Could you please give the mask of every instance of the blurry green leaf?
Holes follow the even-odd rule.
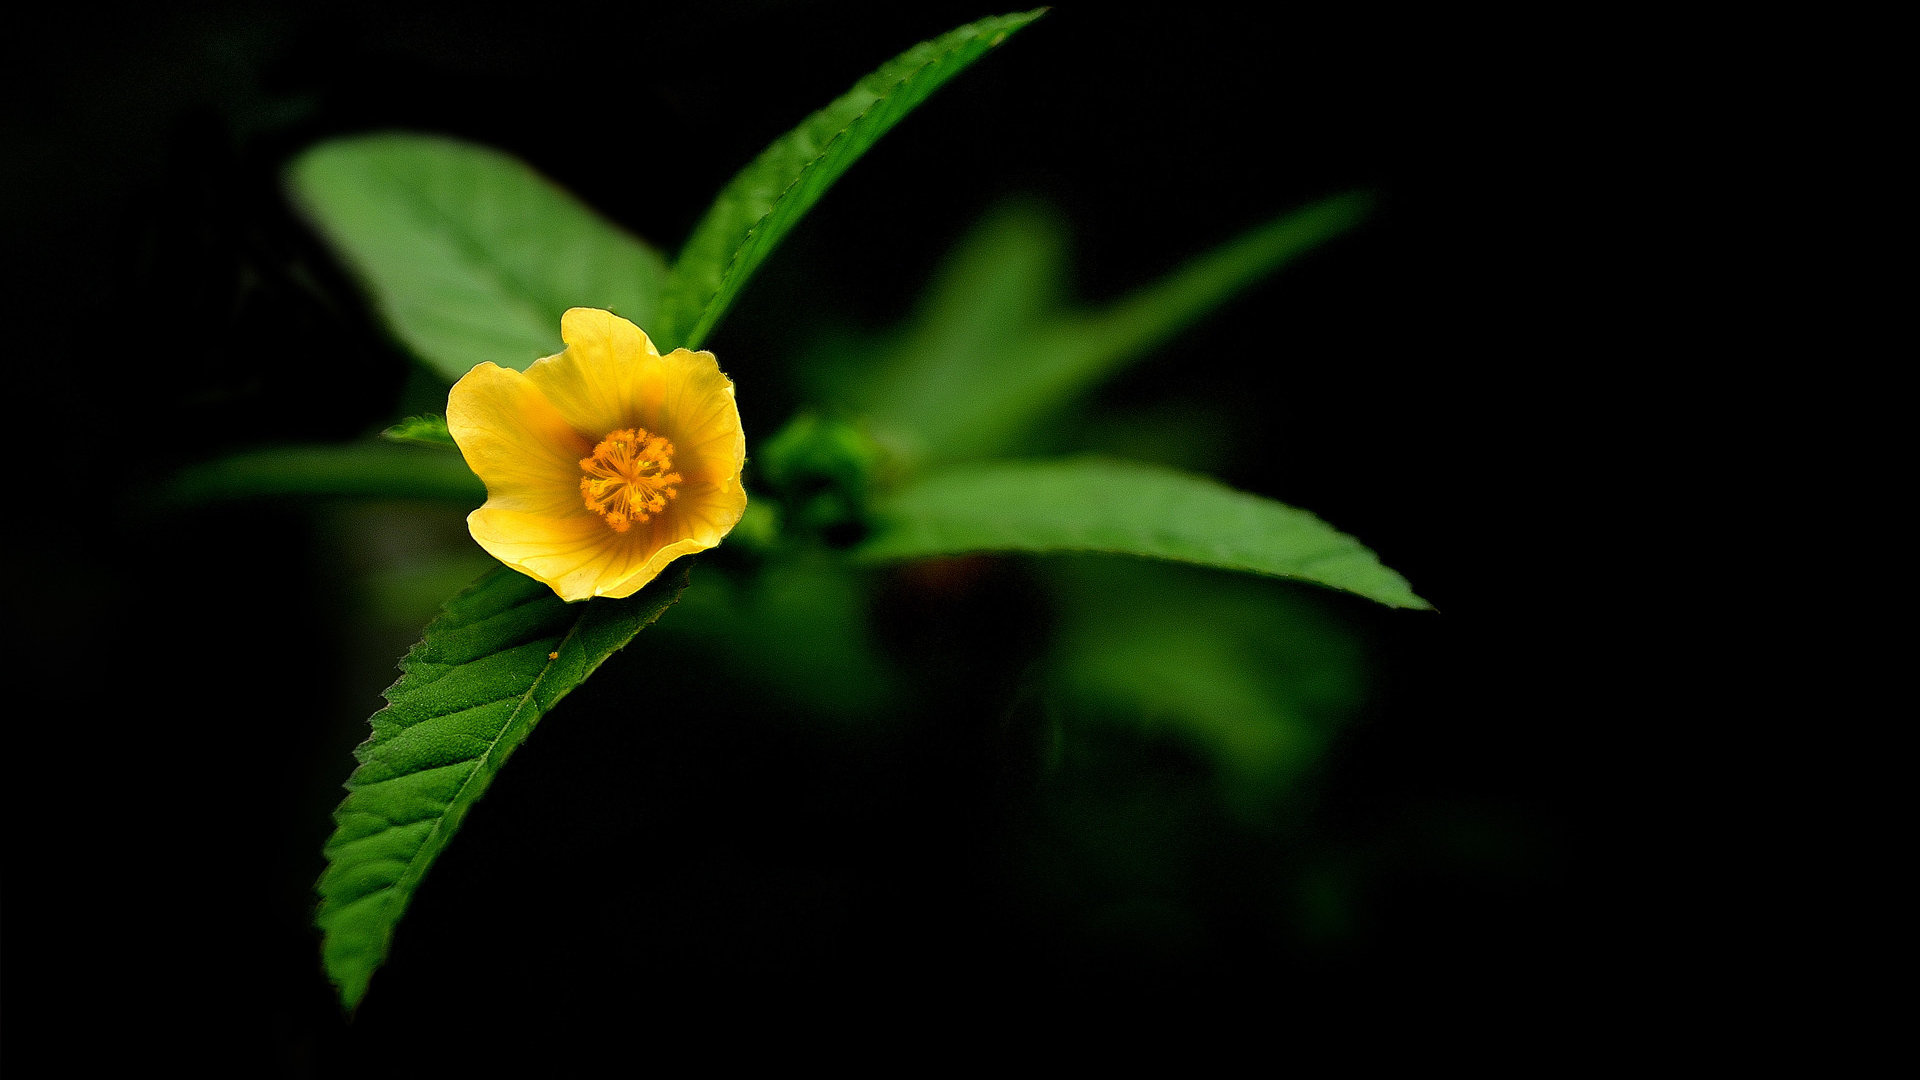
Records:
[[[838,350],[834,385],[814,388],[822,401],[842,401],[877,420],[886,429],[914,435],[940,428],[945,411],[979,409],[976,398],[994,398],[999,391],[981,384],[982,371],[994,370],[1058,312],[1067,275],[1065,226],[1051,210],[1037,203],[1021,201],[1003,204],[988,213],[947,256],[934,281],[929,284],[907,326],[875,357],[847,361],[846,350]]]
[[[1044,565],[1056,599],[1057,625],[1049,675],[1068,718],[1127,722],[1147,734],[1170,733],[1201,749],[1215,764],[1224,794],[1244,808],[1257,810],[1281,794],[1320,757],[1331,737],[1357,711],[1367,683],[1357,637],[1328,616],[1305,591],[1193,567],[1134,560],[1061,558]]]
[[[281,447],[248,451],[190,467],[170,479],[162,488],[162,497],[177,503],[195,503],[221,499],[276,496],[338,496],[442,499],[478,506],[486,499],[485,487],[460,457],[417,447],[369,442],[352,444]]]
[[[877,435],[914,466],[1001,457],[1051,411],[1148,352],[1267,274],[1360,222],[1370,201],[1361,194],[1345,194],[1284,215],[1199,258],[1163,280],[1100,312],[1084,314],[1053,310],[1051,299],[1062,291],[1061,227],[1051,218],[1027,206],[1000,212],[985,221],[948,264],[913,326],[869,375],[861,398]],[[1284,349],[1284,335],[1276,331],[1274,352]]]
[[[547,586],[502,567],[453,600],[401,663],[403,677],[385,692],[389,704],[371,718],[372,735],[355,753],[360,763],[346,784],[348,794],[334,815],[337,828],[324,850],[328,865],[318,883],[323,963],[349,1011],[358,1007],[372,975],[388,955],[394,930],[420,881],[510,755],[552,707],[676,600],[688,581],[685,569],[657,580],[629,599],[565,605]]]
[[[413,499],[344,499],[313,519],[315,541],[325,557],[334,580],[341,582],[340,601],[355,610],[346,661],[355,665],[354,683],[371,686],[389,682],[394,657],[403,655],[421,637],[421,628],[437,616],[447,601],[499,564],[473,541],[465,519],[473,505]]]
[[[675,264],[654,330],[660,347],[698,347],[760,264],[823,194],[867,150],[934,91],[1012,33],[1038,18],[1045,8],[1029,12],[983,19],[911,48],[861,80],[854,88],[772,144],[728,183],[690,237]]]
[[[397,442],[428,446],[455,447],[455,443],[451,436],[444,415],[429,414],[405,419],[381,432],[382,437]]]
[[[1092,459],[1051,462],[1003,462],[972,465],[924,476],[876,504],[873,533],[855,552],[864,559],[881,560],[992,551],[1056,552],[1077,551],[1134,555],[1289,578],[1347,591],[1395,607],[1428,608],[1400,575],[1382,566],[1370,550],[1307,512],[1165,467]]]
[[[449,382],[484,360],[517,370],[560,349],[560,316],[572,306],[612,309],[644,327],[655,311],[666,269],[662,257],[511,156],[454,139],[382,133],[322,143],[293,162],[289,175],[293,195],[318,230],[362,280],[394,335]]]
[[[841,720],[871,714],[899,701],[899,675],[882,657],[870,625],[868,572],[838,559],[795,557],[766,562],[754,575],[740,579],[703,573],[699,588],[689,590],[670,621],[655,634],[685,640],[710,657],[751,657],[751,662],[730,666],[726,682],[772,694],[785,709],[805,709],[819,716]]]

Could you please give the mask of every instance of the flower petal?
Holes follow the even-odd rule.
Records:
[[[499,508],[492,501],[471,513],[467,519],[470,533],[485,550],[502,562],[550,586],[563,600],[571,602],[602,594],[598,586],[614,567],[628,568],[613,574],[616,579],[641,562],[630,550],[644,547],[609,529],[603,520],[580,506],[576,490],[575,507],[581,511],[563,516]]]
[[[721,372],[713,354],[680,349],[661,359],[665,386],[657,415],[651,418],[658,426],[649,429],[666,433],[674,443],[676,469],[690,482],[721,482],[740,475],[747,451],[733,383]]]
[[[626,319],[598,309],[574,308],[563,314],[562,336],[568,347],[560,353],[534,362],[526,373],[576,430],[596,438],[618,429],[637,425],[636,405],[650,395],[657,398],[660,390],[659,354],[646,334]]]
[[[625,597],[655,578],[675,558],[716,547],[743,516],[747,500],[744,489],[735,475],[722,483],[700,482],[683,484],[678,496],[668,510],[633,531],[647,530],[646,559],[635,569],[633,577],[624,580],[604,595]]]
[[[522,373],[487,362],[476,366],[458,381],[449,393],[447,418],[449,431],[470,468],[488,486],[488,506],[533,513],[585,512],[578,492],[579,458],[591,452],[592,446],[542,394],[536,383]],[[587,512],[588,521],[599,520]]]

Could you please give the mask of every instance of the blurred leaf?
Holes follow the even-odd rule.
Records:
[[[289,174],[292,193],[323,237],[360,278],[394,335],[449,383],[483,360],[516,369],[560,350],[560,316],[572,306],[612,309],[644,327],[655,313],[665,272],[664,258],[510,155],[457,140],[404,134],[380,134],[332,141],[313,148],[292,163]]]
[[[671,620],[656,631],[656,642],[665,637],[685,640],[711,657],[752,657],[751,663],[730,666],[726,680],[773,694],[784,708],[797,708],[839,720],[874,713],[898,701],[899,675],[882,657],[870,627],[868,585],[860,568],[848,566],[844,560],[801,556],[769,561],[750,576],[739,579],[703,572],[699,588],[687,591]]]
[[[855,553],[868,560],[885,560],[991,551],[1057,552],[1076,551],[1134,555],[1289,578],[1347,591],[1394,607],[1427,608],[1400,575],[1381,565],[1369,549],[1306,512],[1199,477],[1159,466],[1093,459],[1052,462],[998,462],[959,467],[921,477],[876,503],[874,531]]]
[[[629,599],[565,605],[549,588],[514,571],[499,567],[452,601],[400,664],[404,676],[385,692],[389,705],[371,717],[372,736],[355,752],[360,763],[346,784],[348,794],[334,815],[337,829],[324,848],[328,866],[317,884],[324,965],[347,1010],[356,1009],[374,972],[388,955],[394,930],[422,878],[508,758],[552,707],[676,600],[687,583],[687,570],[657,580]]]
[[[404,419],[381,432],[382,437],[397,442],[450,448],[457,446],[450,434],[445,417],[436,413]]]
[[[403,655],[421,637],[421,629],[439,614],[447,601],[499,564],[473,541],[465,520],[472,505],[413,499],[355,499],[340,501],[313,519],[316,541],[337,581],[342,582],[342,600],[352,605],[351,640],[342,646],[358,666],[351,685],[380,685],[390,681],[394,658]]]
[[[960,248],[932,289],[914,324],[865,378],[861,399],[877,436],[914,467],[1003,456],[1052,411],[1151,350],[1261,278],[1358,223],[1368,210],[1368,197],[1355,193],[1327,199],[1276,219],[1191,262],[1168,277],[1099,312],[1085,314],[1056,310],[1053,301],[1062,291],[1064,245],[1058,221],[1032,207],[1011,207],[990,216]],[[1276,334],[1275,353],[1284,348],[1284,338]]]
[[[832,184],[889,130],[942,85],[1012,33],[1038,18],[1045,8],[1029,12],[983,19],[911,48],[861,80],[854,88],[772,144],[728,183],[690,237],[675,264],[655,325],[659,346],[698,348],[760,264]]]
[[[976,397],[993,398],[998,392],[981,384],[981,373],[997,364],[1058,312],[1067,275],[1065,226],[1053,211],[1037,203],[1024,200],[1002,204],[989,212],[948,255],[906,326],[874,357],[847,358],[848,349],[835,350],[832,385],[814,387],[824,401],[846,401],[887,429],[911,434],[938,429],[947,409],[977,409]]]
[[[1365,687],[1364,663],[1356,636],[1335,622],[1301,590],[1191,567],[1132,560],[1068,558],[1048,561],[1044,569],[1056,597],[1057,625],[1049,676],[1070,719],[1120,720],[1150,734],[1169,732],[1200,748],[1216,765],[1225,795],[1242,808],[1257,810],[1288,791],[1300,774],[1318,760],[1331,737],[1358,709]]]
[[[486,499],[485,487],[460,457],[412,446],[367,442],[351,444],[280,447],[248,451],[189,467],[172,477],[161,489],[161,497],[176,503],[195,503],[232,498],[305,495],[442,499],[478,506]]]

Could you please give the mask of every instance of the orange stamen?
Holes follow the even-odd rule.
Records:
[[[596,446],[592,455],[579,461],[584,475],[579,485],[587,508],[603,516],[616,532],[626,532],[634,522],[644,523],[664,508],[675,495],[682,476],[672,471],[672,442],[639,428],[612,431]]]

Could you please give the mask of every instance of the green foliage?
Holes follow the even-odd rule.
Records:
[[[1051,462],[999,462],[958,467],[914,480],[877,505],[874,532],[856,552],[868,560],[890,560],[994,551],[1047,552],[1097,552],[1148,557],[1294,579],[1350,592],[1395,607],[1428,608],[1400,575],[1381,565],[1372,551],[1308,513],[1198,477],[1159,466],[1090,459]]]
[[[392,332],[435,372],[451,383],[485,360],[516,370],[557,351],[560,316],[572,306],[614,309],[644,327],[655,310],[666,272],[664,258],[517,160],[497,151],[447,138],[392,133],[334,140],[306,152],[289,167],[291,191],[316,228],[357,275]]]
[[[808,411],[799,414],[766,441],[757,459],[759,475],[787,509],[787,526],[817,535],[840,529],[854,529],[867,513],[867,493],[875,487],[887,463],[886,454],[855,425]]]
[[[1150,736],[1169,734],[1193,746],[1216,767],[1227,800],[1253,817],[1294,791],[1297,778],[1317,761],[1332,736],[1364,700],[1365,668],[1359,640],[1316,604],[1316,595],[1282,584],[1161,562],[1062,557],[1044,564],[1058,622],[1047,675],[1062,723],[1115,722],[1131,725]]]
[[[388,954],[392,935],[418,884],[507,759],[552,707],[676,600],[687,583],[686,569],[660,578],[629,599],[568,606],[541,584],[505,568],[493,571],[451,602],[401,663],[403,677],[385,693],[389,705],[371,717],[372,736],[355,752],[360,764],[346,784],[349,793],[334,815],[338,827],[326,846],[327,868],[318,885],[324,963],[348,1010],[358,1007],[373,973]]]
[[[770,146],[726,185],[687,242],[675,264],[669,289],[651,331],[662,346],[698,347],[760,264],[834,182],[886,133],[941,86],[1011,34],[1043,15],[1045,8],[1029,12],[983,19],[908,50],[861,80],[855,87]]]
[[[560,315],[571,306],[613,309],[647,330],[661,348],[698,347],[761,263],[839,177],[897,123],[961,70],[1042,14],[1042,10],[981,20],[902,53],[773,144],[724,187],[687,242],[670,274],[656,250],[616,227],[513,157],[449,138],[388,133],[330,141],[302,155],[288,172],[293,194],[318,230],[358,275],[393,333],[442,378],[452,382],[480,361],[520,369],[555,350]]]
[[[727,680],[769,693],[784,706],[835,721],[876,715],[886,708],[898,708],[903,694],[899,674],[883,658],[868,621],[871,570],[813,554],[768,562],[745,579],[703,571],[699,587],[688,591],[670,618],[652,634],[655,644],[666,637],[706,656],[727,658]]]
[[[246,451],[186,469],[172,477],[163,490],[164,497],[181,504],[247,497],[308,495],[440,499],[476,506],[485,500],[485,488],[457,455],[434,452],[415,446],[370,442],[341,445],[312,445],[268,448]]]
[[[398,442],[428,446],[455,447],[444,416],[436,414],[429,414],[405,419],[383,431],[381,437]]]
[[[445,139],[384,135],[325,143],[293,163],[289,181],[317,228],[358,273],[393,332],[440,375],[452,381],[483,360],[519,369],[552,351],[561,314],[571,306],[599,306],[651,327],[661,346],[697,345],[768,253],[851,163],[944,82],[1041,12],[975,23],[903,54],[770,148],[727,187],[691,239],[671,279],[658,256],[508,156]],[[601,599],[569,608],[540,583],[500,568],[450,603],[405,660],[347,787],[319,887],[324,964],[349,1010],[358,1006],[419,881],[509,756],[552,705],[677,599],[687,582],[684,569],[625,600]],[[368,447],[334,457],[299,449],[280,456],[247,455],[206,466],[183,487],[194,497],[330,489],[384,495],[396,486],[478,500],[485,494],[461,462],[445,454],[381,459]],[[864,686],[870,696],[888,685],[856,627],[859,604],[845,571],[769,577],[740,602],[761,615],[756,625],[777,653],[778,637],[824,612],[850,671],[875,674]],[[384,433],[393,441],[445,445],[445,420],[428,416],[403,422]],[[835,684],[796,669],[785,681],[832,688]],[[384,461],[386,468],[355,473],[362,460]]]
[[[913,466],[995,457],[1019,448],[1021,439],[1055,411],[1263,277],[1359,223],[1371,200],[1351,192],[1276,218],[1191,262],[1166,278],[1103,310],[1082,313],[1063,308],[1065,250],[1057,221],[1030,205],[1005,208],[978,228],[944,270],[913,325],[879,356],[873,369],[842,380],[881,440]]]
[[[1354,226],[1367,213],[1367,197],[1348,193],[1271,220],[1118,302],[1093,311],[1068,305],[1063,226],[1031,205],[994,215],[952,258],[911,324],[873,349],[844,351],[832,376],[815,382],[822,409],[802,413],[755,449],[755,501],[719,556],[727,561],[650,641],[661,648],[726,655],[729,678],[815,716],[877,716],[911,701],[912,689],[874,638],[875,563],[982,552],[1118,554],[1148,559],[1091,575],[1087,558],[1042,561],[1060,618],[1040,676],[1066,723],[1093,716],[1173,729],[1212,755],[1242,799],[1264,800],[1297,777],[1360,698],[1357,652],[1296,590],[1257,580],[1228,585],[1223,570],[1308,582],[1405,609],[1429,606],[1364,546],[1310,514],[1168,466],[1095,459],[1016,461],[1075,399],[1269,273]],[[364,286],[392,333],[449,382],[484,360],[519,369],[557,350],[561,312],[576,305],[612,309],[646,329],[660,348],[699,346],[778,244],[853,163],[938,88],[1045,10],[984,19],[905,51],[771,145],[721,190],[672,265],[512,157],[450,139],[386,133],[325,143],[294,161],[290,191]],[[555,703],[682,596],[685,565],[629,599],[563,604],[543,584],[498,568],[450,602],[403,661],[340,805],[319,888],[324,964],[349,1009],[360,1003],[419,882],[512,752]],[[378,444],[257,450],[188,470],[169,489],[180,500],[292,494],[417,497],[477,505],[486,492],[456,453],[442,416],[397,422]]]

